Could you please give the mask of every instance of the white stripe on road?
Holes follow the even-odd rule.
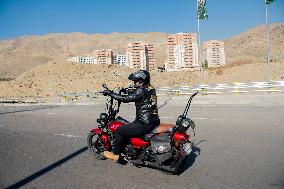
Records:
[[[214,118],[205,118],[199,117],[201,118],[190,118],[193,120],[209,120],[214,121],[218,119]]]
[[[197,120],[205,120],[209,118],[205,118],[199,117],[201,118],[192,118],[190,119]]]
[[[172,119],[176,117],[161,117],[159,118],[166,119]]]
[[[72,138],[79,138],[80,136],[71,135],[65,134],[53,134],[56,136],[62,136]]]
[[[213,121],[218,119],[215,118],[210,118],[200,117],[196,117],[194,118],[190,118],[193,120],[210,120]],[[160,119],[176,119],[176,117],[170,117],[164,116],[166,117],[160,117]],[[135,116],[125,116],[128,118],[135,118]]]
[[[160,118],[167,119],[172,119],[176,117],[158,117]],[[125,117],[131,118],[135,118],[137,116],[127,116]]]
[[[55,114],[57,113],[51,112],[47,112],[47,114]]]

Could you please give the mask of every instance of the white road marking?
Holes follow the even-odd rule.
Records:
[[[79,138],[80,136],[71,135],[65,134],[53,134],[56,136],[63,136],[71,138]]]
[[[51,112],[47,112],[47,114],[55,114],[57,113]]]
[[[215,118],[209,118],[201,117],[197,117],[195,118],[190,118],[193,120],[210,120],[213,121],[218,119]],[[165,117],[160,117],[160,119],[175,119],[178,117],[171,117],[163,116]],[[125,116],[128,118],[134,118],[137,116]]]
[[[204,120],[209,118],[205,118],[199,117],[201,118],[190,118],[194,120],[194,119],[197,120]]]
[[[193,120],[209,120],[214,121],[218,119],[214,118],[205,118],[202,117],[198,118],[190,118]]]
[[[171,119],[176,117],[170,117],[164,116],[166,117],[158,117],[161,119]],[[131,118],[135,118],[137,116],[127,116],[125,117]]]
[[[164,119],[162,118],[167,119],[172,119],[176,117],[160,117],[160,118]]]

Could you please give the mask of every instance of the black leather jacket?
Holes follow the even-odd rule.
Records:
[[[125,96],[124,96],[114,93],[109,94],[115,99],[126,103],[131,102],[135,102],[136,108],[136,117],[135,121],[141,123],[155,123],[159,124],[159,119],[157,105],[157,99],[156,92],[154,88],[150,86],[143,86],[139,88],[138,88],[131,93]]]

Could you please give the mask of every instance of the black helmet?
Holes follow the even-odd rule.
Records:
[[[148,71],[144,70],[139,70],[137,71],[136,71],[130,74],[128,78],[129,80],[136,81],[140,81],[138,82],[143,83],[143,85],[147,85],[150,84],[150,73]]]

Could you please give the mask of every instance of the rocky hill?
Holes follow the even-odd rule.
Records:
[[[72,33],[68,34],[50,34],[42,36],[26,36],[15,39],[0,41],[0,86],[0,98],[37,97],[45,97],[56,96],[63,92],[88,91],[99,90],[101,82],[107,83],[112,87],[124,86],[128,84],[127,75],[134,70],[124,67],[120,67],[113,65],[85,65],[78,63],[74,63],[66,62],[67,56],[88,54],[96,49],[107,48],[111,48],[118,53],[125,53],[125,49],[127,42],[140,40],[154,44],[156,51],[156,60],[159,65],[164,63],[166,56],[165,44],[168,34],[158,33],[133,34],[129,33],[96,34],[90,35],[79,33]],[[227,65],[219,68],[205,70],[203,82],[207,83],[259,81],[266,81],[267,67],[265,63],[265,26],[259,26],[226,40],[224,39]],[[277,80],[284,79],[284,23],[279,24],[273,24],[269,27],[270,35],[271,67],[271,78]],[[200,83],[200,72],[180,71],[182,72],[156,73],[151,73],[154,86],[168,86],[191,85]]]
[[[234,64],[243,63],[254,63],[265,62],[266,53],[266,39],[265,24],[260,26],[256,27],[224,41],[225,43],[225,49],[226,59],[227,63],[231,64],[236,63]],[[269,26],[269,38],[270,60],[272,62],[279,62],[284,61],[284,52],[283,54],[284,46],[284,23],[277,24],[273,24]]]
[[[67,34],[51,34],[40,36],[26,36],[10,40],[0,41],[0,78],[7,77],[14,78],[26,71],[34,67],[48,62],[54,60],[59,57],[64,57],[66,58],[73,55],[83,55],[88,54],[97,49],[110,48],[115,51],[113,52],[125,54],[127,41],[128,42],[140,40],[146,42],[154,44],[156,52],[155,57],[158,63],[163,63],[165,59],[165,43],[167,38],[167,34],[161,33],[143,33],[137,34],[127,33],[95,34],[91,35],[80,33],[71,33]]]

